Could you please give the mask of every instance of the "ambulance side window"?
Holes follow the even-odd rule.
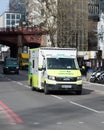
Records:
[[[43,63],[43,69],[46,69],[46,60],[44,58]]]

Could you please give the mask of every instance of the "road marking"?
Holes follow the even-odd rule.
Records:
[[[102,113],[103,115],[104,111],[98,111],[89,107],[76,103],[72,101],[69,101],[70,103],[75,105],[86,109],[94,112],[97,113],[101,114]]]
[[[11,123],[15,123],[15,120],[16,120],[18,123],[23,123],[22,119],[11,109],[0,100],[0,103],[2,110],[5,114],[7,116]],[[14,119],[16,119],[14,120]],[[13,117],[14,117],[14,118]]]
[[[23,84],[23,83],[15,81],[11,81],[18,84],[27,88],[32,88],[30,86],[26,85]]]
[[[64,99],[60,97],[55,95],[51,95],[51,96],[61,100]]]
[[[5,116],[9,119],[10,123],[15,123],[15,121],[9,113],[1,106],[0,109],[1,111],[2,109],[2,114],[3,112]],[[1,105],[1,102],[0,104]]]
[[[41,123],[37,122],[32,123],[35,125],[39,125]]]
[[[104,111],[98,111],[89,107],[82,105],[72,101],[67,101],[72,104],[80,107],[94,112],[100,114],[104,114]],[[55,95],[51,95],[51,96],[61,100],[62,100],[64,99],[60,97]]]
[[[22,85],[24,85],[20,82],[17,82],[17,84]]]
[[[27,85],[25,85],[23,86],[30,89],[31,87]]]
[[[17,83],[17,81],[10,80],[12,81],[10,82]]]
[[[60,122],[55,123],[58,125],[62,125],[64,123]]]
[[[85,122],[79,122],[79,124],[83,124]]]

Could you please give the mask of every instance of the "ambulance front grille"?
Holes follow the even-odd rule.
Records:
[[[77,77],[56,77],[56,81],[69,82],[73,82],[77,81]]]

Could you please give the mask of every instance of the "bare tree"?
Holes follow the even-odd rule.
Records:
[[[37,1],[39,5],[38,8],[38,10],[37,11],[34,3],[34,14],[32,10],[33,16],[35,20],[40,19],[40,21],[39,25],[43,27],[47,30],[50,37],[51,43],[52,43],[51,46],[68,47],[77,47],[77,43],[79,39],[79,32],[81,32],[82,24],[84,28],[84,19],[82,19],[82,15],[85,15],[86,12],[82,11],[82,9],[80,9],[80,5],[78,8],[78,0],[34,0],[34,2]],[[33,23],[36,24],[36,23],[37,22]],[[41,20],[40,18],[41,16]],[[80,27],[79,25],[80,23]],[[37,14],[39,15],[36,15]]]
[[[50,38],[52,45],[50,46],[57,46],[57,38],[56,40],[57,36],[57,1],[55,0],[44,0],[44,7],[43,5],[44,13],[43,17],[44,15],[44,21],[45,19],[44,24],[44,25],[47,30],[50,37]]]

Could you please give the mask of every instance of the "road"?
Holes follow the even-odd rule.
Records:
[[[104,86],[102,85],[90,83],[86,81],[82,81],[84,82],[83,87],[83,91],[82,95],[75,95],[71,93],[53,93],[49,95],[44,95],[44,93],[42,92],[35,91],[31,91],[31,88],[28,86],[27,81],[27,71],[20,71],[20,75],[12,74],[6,75],[2,74],[2,67],[0,67],[0,120],[0,130],[103,130],[104,128]]]

